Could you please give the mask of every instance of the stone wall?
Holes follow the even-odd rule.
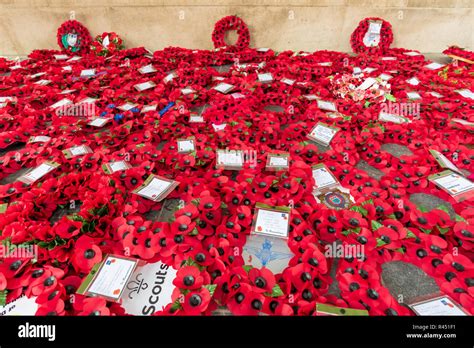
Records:
[[[60,24],[70,16],[70,11],[74,11],[76,19],[84,23],[94,36],[105,31],[114,31],[120,34],[128,47],[144,46],[152,50],[170,46],[178,46],[192,48],[212,48],[211,34],[215,22],[223,16],[233,14],[241,16],[249,26],[253,47],[269,47],[279,50],[310,50],[325,49],[343,51],[350,51],[349,36],[362,18],[369,16],[380,16],[393,24],[394,42],[392,46],[418,49],[424,52],[439,52],[451,44],[474,49],[473,21],[473,0],[160,0],[156,1],[148,0],[0,0],[0,55],[26,55],[34,48],[57,48],[56,31]]]

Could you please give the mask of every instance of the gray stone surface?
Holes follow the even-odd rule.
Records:
[[[382,150],[391,154],[395,157],[400,158],[405,155],[413,155],[413,153],[405,146],[393,143],[386,143],[381,146]]]
[[[390,292],[393,297],[403,303],[409,303],[418,297],[434,294],[439,292],[439,288],[434,279],[429,276],[421,269],[413,264],[401,261],[393,261],[382,264],[382,283]]]
[[[26,143],[16,142],[3,149],[0,149],[0,158],[9,152],[14,151],[18,151],[24,148]]]
[[[417,193],[410,195],[409,200],[420,208],[422,207],[430,211],[439,207],[443,206],[447,207],[450,218],[454,219],[456,214],[451,204],[448,202],[436,196],[428,194],[422,193]]]
[[[264,110],[274,112],[283,112],[284,110],[284,108],[278,105],[274,105],[270,104],[271,105],[266,105],[264,108]]]
[[[51,225],[53,225],[60,220],[63,216],[70,215],[74,214],[79,212],[83,202],[77,201],[74,202],[74,207],[70,207],[72,206],[71,204],[67,204],[65,208],[58,207],[53,213],[49,221],[50,221]]]
[[[376,168],[370,165],[364,160],[361,160],[357,163],[356,168],[365,171],[370,177],[375,179],[379,181],[385,175],[384,172],[383,172]]]
[[[231,68],[232,64],[225,64],[227,65],[215,66],[216,65],[212,66],[210,66],[219,72],[220,73],[224,73],[229,72],[230,68]]]
[[[202,115],[204,111],[209,105],[207,104],[204,105],[190,108],[190,111],[193,113],[195,113],[199,115],[199,116],[203,116]]]
[[[332,283],[330,285],[328,289],[328,293],[329,295],[333,295],[339,298],[341,298],[340,290],[338,281],[336,278],[336,273],[338,268],[339,262],[339,258],[334,258],[333,261],[330,271],[329,275],[330,275],[332,279]],[[336,245],[340,245],[342,241],[338,240],[337,239],[336,244]]]
[[[29,168],[22,168],[17,171],[7,176],[0,180],[0,185],[4,185],[9,184],[14,182],[20,177],[26,173],[31,169]]]

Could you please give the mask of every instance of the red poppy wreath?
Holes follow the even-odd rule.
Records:
[[[87,28],[79,22],[75,20],[68,20],[62,24],[59,28],[57,32],[57,41],[61,49],[69,53],[78,54],[83,54],[88,52],[92,41],[91,36]]]
[[[242,50],[249,47],[250,35],[248,27],[242,19],[236,16],[226,16],[218,21],[215,25],[214,30],[212,34],[212,38],[215,48],[229,46],[225,41],[225,33],[230,30],[236,30],[238,35],[237,42],[233,45],[231,47]]]
[[[113,54],[117,51],[123,50],[125,47],[121,38],[114,32],[104,32],[104,33],[96,36],[93,42],[90,47],[91,51],[92,51],[98,56],[108,56],[109,54]]]
[[[351,36],[351,46],[354,53],[379,54],[383,54],[388,50],[393,40],[393,36],[392,27],[390,23],[380,18],[374,17],[370,17],[362,20],[354,31]]]

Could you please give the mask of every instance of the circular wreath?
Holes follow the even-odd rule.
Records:
[[[104,33],[96,36],[90,47],[93,52],[98,56],[106,56],[108,55],[124,49],[125,47],[121,38],[114,32],[104,32]]]
[[[248,27],[242,19],[236,16],[226,16],[219,20],[215,25],[214,30],[212,34],[212,38],[215,48],[218,48],[228,46],[241,50],[249,47],[250,39],[250,35]],[[230,30],[236,30],[238,35],[238,40],[234,45],[230,45],[226,44],[225,39],[225,33]]]
[[[57,32],[57,41],[59,45],[62,50],[68,53],[79,54],[83,54],[89,51],[92,39],[90,34],[87,28],[79,22],[75,20],[68,20],[62,24],[59,28]]]
[[[354,31],[351,36],[351,46],[354,53],[381,54],[385,53],[389,48],[393,40],[393,36],[392,27],[390,23],[380,18],[374,17],[370,17],[362,20]],[[374,23],[372,27],[375,30],[381,22],[381,26],[378,35],[369,31],[372,23]]]

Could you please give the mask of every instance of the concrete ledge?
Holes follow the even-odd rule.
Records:
[[[452,43],[472,49],[474,45],[473,25],[474,21],[473,1],[469,0],[280,0],[164,0],[159,1],[143,0],[0,0],[0,53],[7,55],[25,55],[37,48],[56,48],[56,30],[63,21],[69,19],[70,11],[74,11],[76,18],[86,25],[93,36],[106,31],[114,31],[121,35],[128,47],[144,46],[152,50],[173,46],[212,49],[211,35],[215,21],[226,15],[233,14],[241,16],[249,26],[253,47],[270,47],[280,51],[285,49],[306,50],[325,49],[350,52],[349,36],[362,18],[370,16],[378,16],[392,22],[394,34],[393,47],[405,47],[427,52],[440,52]]]

